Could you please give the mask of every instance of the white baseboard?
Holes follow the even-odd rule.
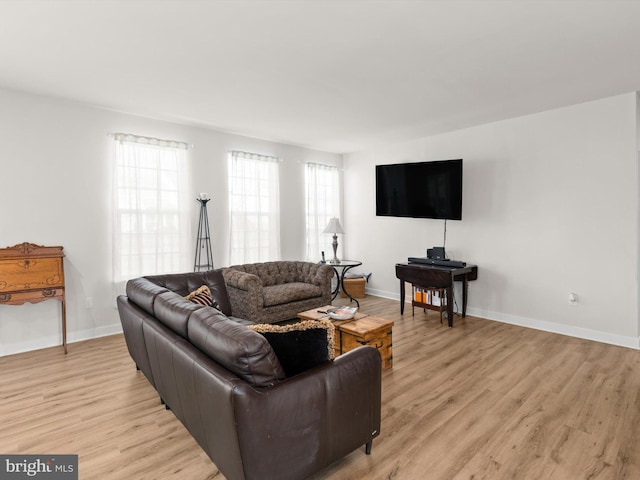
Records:
[[[41,349],[58,346],[61,347],[62,341],[61,334],[37,338],[32,340],[6,345],[0,345],[0,357],[10,355]],[[118,323],[106,326],[98,327],[91,329],[87,329],[75,332],[68,332],[67,340],[68,346],[75,342],[117,334],[122,332],[122,324]]]
[[[636,349],[640,349],[640,338],[620,335],[606,332],[541,320],[472,308],[468,308],[466,312],[470,315],[490,320],[558,334],[609,344]]]
[[[572,326],[541,320],[489,311],[480,309],[468,308],[467,314],[485,319],[534,329],[608,344],[640,350],[640,337],[631,337],[579,327]],[[400,294],[391,292],[367,288],[366,293],[371,295],[395,300],[399,301]],[[410,304],[411,296],[406,296],[405,301]]]
[[[366,287],[365,290],[365,294],[394,300],[399,301],[399,293],[393,293],[385,291],[374,289],[373,289]],[[410,296],[409,299],[410,301]]]
[[[70,343],[75,342],[117,334],[123,332],[122,325],[120,322],[117,323],[92,329],[88,329],[70,333],[68,337],[68,342]]]

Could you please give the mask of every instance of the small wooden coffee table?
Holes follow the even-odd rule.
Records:
[[[379,317],[371,316],[365,313],[357,312],[354,318],[346,320],[331,320],[336,331],[334,348],[336,356],[340,355],[363,345],[371,345],[379,350],[382,360],[382,370],[392,369],[393,358],[392,351],[392,328],[394,322]],[[335,307],[328,305],[318,308],[299,313],[298,317],[303,320],[317,320],[323,318],[328,318],[327,310]]]

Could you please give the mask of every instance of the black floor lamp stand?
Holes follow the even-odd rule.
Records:
[[[197,198],[197,200],[201,205],[197,238],[194,263],[194,271],[206,271],[214,268],[208,217],[206,204],[211,199],[207,198]]]

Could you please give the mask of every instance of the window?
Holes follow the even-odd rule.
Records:
[[[114,203],[114,277],[116,284],[143,275],[148,275],[181,272],[188,269],[189,253],[188,245],[190,224],[187,205],[185,181],[186,144],[158,140],[116,133],[115,171],[113,181]]]
[[[340,217],[340,204],[339,171],[336,167],[311,163],[307,163],[305,170],[306,214],[306,261],[317,262],[320,258],[323,250],[327,259],[332,257],[331,235],[322,233],[331,217]]]
[[[280,260],[279,188],[279,159],[272,157],[243,152],[234,151],[229,154],[230,236],[230,264],[238,264]]]

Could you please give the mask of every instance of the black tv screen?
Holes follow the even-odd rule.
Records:
[[[385,165],[376,165],[376,216],[387,216],[461,220],[462,200],[462,159]]]

